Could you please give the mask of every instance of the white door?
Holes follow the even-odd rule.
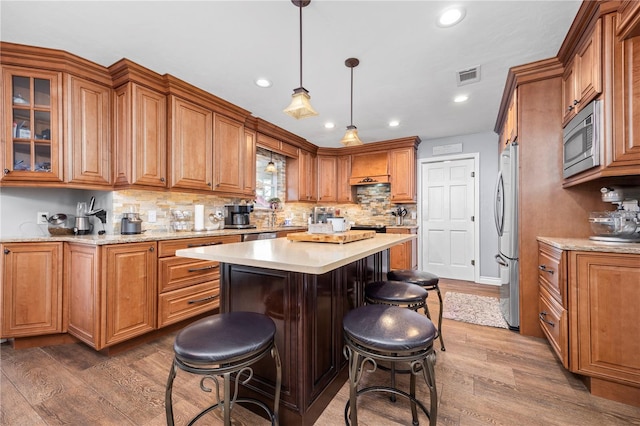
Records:
[[[421,225],[422,256],[421,269],[445,278],[474,281],[475,277],[474,255],[476,242],[474,218],[475,204],[475,184],[474,179],[475,161],[472,157],[458,160],[421,163]]]

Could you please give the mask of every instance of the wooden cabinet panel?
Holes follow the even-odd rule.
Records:
[[[390,269],[418,269],[417,238],[404,243],[396,245],[390,248]],[[387,233],[398,234],[417,234],[417,228],[393,228],[387,227]]]
[[[322,156],[318,155],[318,202],[337,202],[337,158],[334,156]]]
[[[202,190],[211,190],[213,179],[213,112],[193,103],[171,95],[170,100],[170,117],[169,144],[171,152],[170,168],[171,187],[176,188]]]
[[[158,328],[163,327],[203,313],[212,311],[219,307],[219,280],[214,280],[162,293],[158,298]]]
[[[551,297],[566,309],[568,307],[567,294],[567,285],[565,267],[566,269],[566,255],[564,251],[543,243],[539,243],[538,262],[538,278],[540,286],[545,288]]]
[[[241,194],[244,189],[244,171],[246,155],[246,142],[243,124],[218,114],[214,115],[214,140],[213,144],[214,172],[214,181],[213,190],[228,193]]]
[[[245,129],[244,135],[245,139],[245,164],[244,169],[243,190],[242,192],[246,195],[253,197],[256,195],[256,133]]]
[[[389,163],[391,187],[391,203],[415,203],[417,198],[416,183],[416,151],[414,147],[398,149],[389,152]]]
[[[351,156],[349,155],[337,156],[337,202],[344,203],[351,203],[355,201],[354,192],[354,188],[349,183],[349,179],[351,175]]]
[[[157,298],[156,273],[156,242],[151,242],[111,245],[103,247],[101,259],[103,263],[101,296],[104,301],[104,317],[101,322],[103,332],[100,347],[116,344],[153,330],[156,326],[156,302]]]
[[[58,183],[63,181],[63,153],[62,142],[63,138],[62,73],[42,71],[29,68],[2,66],[2,106],[1,123],[3,135],[2,149],[0,149],[0,160],[3,166],[3,172],[0,176],[2,182],[21,182],[26,183],[51,182]]]
[[[554,298],[549,293],[546,287],[541,286],[539,298],[539,314],[540,326],[548,341],[565,368],[570,368],[569,359],[568,319],[568,311]]]
[[[167,184],[167,140],[166,135],[167,119],[166,96],[135,83],[130,82],[115,90],[114,102],[115,118],[114,116],[115,150],[114,160],[115,168],[115,187],[121,187],[132,185],[164,188]]]
[[[317,202],[317,155],[299,148],[297,158],[287,158],[287,201]]]
[[[95,348],[99,346],[101,326],[100,284],[100,270],[99,247],[81,244],[66,243],[64,251],[65,289],[69,301],[68,318],[68,333]]]
[[[380,152],[356,154],[352,155],[351,160],[351,171],[350,184],[355,185],[359,183],[385,183],[389,181],[388,174],[389,176],[388,155],[386,151],[384,152]]]
[[[65,170],[65,181],[71,184],[96,185],[110,186],[112,182],[111,157],[112,148],[111,143],[111,88],[70,75],[66,79],[66,113],[67,131],[65,137],[67,154]]]
[[[30,336],[65,332],[63,317],[63,292],[62,243],[11,243],[1,245],[3,254],[0,263],[2,270],[2,286],[0,290],[0,296],[2,311],[1,338]]]
[[[569,276],[572,300],[571,313],[571,370],[578,373],[631,385],[638,387],[640,383],[640,323],[638,319],[638,307],[640,303],[640,255],[585,252],[576,251],[569,254]]]
[[[171,257],[159,259],[158,264],[158,292],[162,293],[167,291],[174,290],[208,281],[212,281],[219,278],[219,262],[205,261],[200,261],[182,257],[172,256]]]

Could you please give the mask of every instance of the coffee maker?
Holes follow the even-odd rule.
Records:
[[[236,229],[240,229],[255,228],[256,226],[250,224],[250,214],[253,210],[253,205],[249,204],[229,204],[225,206],[225,228]]]

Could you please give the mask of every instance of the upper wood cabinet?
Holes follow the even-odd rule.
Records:
[[[9,243],[1,245],[0,264],[2,272],[2,285],[0,289],[2,305],[0,337],[5,338],[32,336],[65,332],[66,325],[63,314],[63,292],[62,243],[56,243]]]
[[[65,80],[66,130],[65,138],[67,155],[65,167],[65,181],[71,184],[111,186],[112,182],[111,157],[111,88],[94,82],[71,75],[67,75]]]
[[[518,105],[517,88],[515,88],[512,93],[511,98],[507,112],[506,119],[504,126],[503,132],[501,134],[501,147],[504,148],[517,139],[517,135],[518,125],[517,121],[518,117]]]
[[[333,156],[328,156],[320,155],[317,157],[318,171],[318,202],[337,202],[337,157]]]
[[[351,155],[341,155],[337,157],[337,176],[336,180],[337,192],[337,202],[344,203],[351,203],[355,201],[354,192],[354,188],[350,185],[349,180],[351,173]]]
[[[248,160],[246,152],[246,142],[243,124],[216,113],[214,116],[214,138],[213,143],[214,173],[213,190],[226,193],[237,194],[242,194],[244,191],[244,180],[245,174],[244,169]]]
[[[317,156],[313,153],[305,150],[299,149],[297,158],[287,158],[287,201],[292,202],[298,201],[305,202],[317,202]]]
[[[170,112],[169,129],[170,162],[171,166],[170,185],[173,188],[199,190],[211,190],[213,185],[213,112],[194,103],[180,98],[174,95],[169,95]]]
[[[167,119],[166,96],[134,82],[129,82],[115,89],[114,103],[115,115],[114,119],[115,149],[114,161],[115,169],[115,188],[122,187],[136,186],[158,188],[165,188],[167,184],[167,140],[166,135]]]
[[[244,150],[245,158],[244,174],[243,189],[243,194],[244,194],[250,197],[255,197],[256,193],[256,141],[257,137],[256,132],[245,128],[244,134],[245,140],[245,152]]]
[[[592,29],[585,33],[577,48],[576,53],[566,67],[562,80],[563,121],[564,125],[579,112],[582,108],[602,92],[602,19],[597,19]]]
[[[0,178],[1,182],[30,182],[34,184],[45,182],[63,182],[63,150],[62,146],[63,134],[62,118],[63,114],[62,93],[62,73],[10,66],[2,66],[3,87],[2,116],[3,148],[0,153],[2,157],[3,172]]]
[[[416,147],[408,147],[406,148],[391,150],[389,153],[389,164],[391,187],[391,203],[415,203],[417,198],[416,181]]]

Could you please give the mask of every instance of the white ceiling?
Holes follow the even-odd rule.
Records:
[[[303,85],[311,94],[311,103],[320,115],[298,121],[281,112],[289,103],[293,89],[299,86],[299,10],[289,0],[235,1],[70,1],[2,1],[0,5],[0,38],[4,41],[62,49],[107,67],[124,57],[162,74],[169,73],[252,112],[252,114],[305,138],[318,146],[337,147],[349,122],[350,70],[344,64],[345,59],[356,56],[361,64],[354,69],[354,95],[353,120],[364,143],[416,135],[424,140],[493,130],[509,67],[555,56],[582,2],[572,0],[550,1],[347,1],[313,0],[303,11]],[[441,28],[435,24],[438,12],[454,3],[466,6],[466,18],[454,28]],[[459,87],[456,82],[456,72],[475,66],[481,66],[481,82]],[[259,77],[269,78],[274,84],[267,89],[257,87],[253,81]],[[455,105],[452,98],[459,94],[469,94],[469,102]],[[390,129],[387,124],[390,119],[400,120],[400,126]],[[323,128],[326,121],[333,121],[337,126],[330,130]]]

